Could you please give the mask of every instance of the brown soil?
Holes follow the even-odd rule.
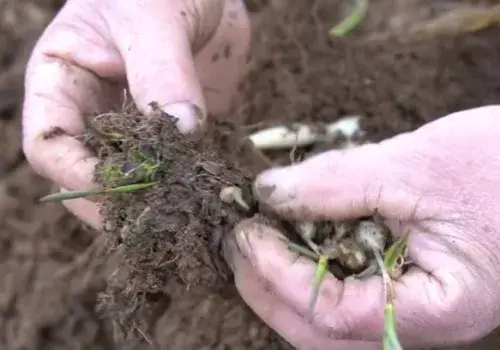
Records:
[[[216,293],[233,299],[236,295],[234,287],[229,280],[229,270],[220,254],[221,240],[242,219],[251,217],[257,205],[251,200],[251,180],[265,167],[260,158],[252,157],[252,149],[231,125],[218,123],[210,127],[201,134],[184,137],[176,130],[175,118],[164,113],[154,104],[152,114],[142,116],[131,103],[124,111],[99,115],[89,120],[87,132],[84,138],[88,144],[102,160],[96,170],[96,182],[107,187],[155,181],[154,187],[135,192],[110,196],[102,201],[102,210],[111,251],[119,251],[120,260],[106,291],[101,297],[101,308],[117,322],[127,338],[133,337],[138,329],[144,341],[155,342],[154,329],[157,320],[171,305],[171,296],[165,292],[165,286],[171,282],[182,283],[186,289],[203,290],[207,293]],[[221,190],[235,186],[243,190],[247,208],[220,200]],[[248,344],[245,348],[259,348],[263,345]]]
[[[175,156],[177,166],[188,167],[188,177],[161,177],[168,169],[159,169],[157,175],[166,182],[156,188],[110,199],[109,222],[121,228],[125,222],[120,212],[126,211],[126,217],[137,218],[146,204],[161,218],[175,217],[177,221],[157,221],[146,235],[137,235],[133,245],[122,240],[113,225],[107,226],[111,247],[122,244],[107,256],[102,237],[82,226],[58,204],[38,205],[36,199],[50,192],[50,184],[33,173],[22,156],[19,139],[12,136],[20,130],[18,109],[22,91],[22,68],[33,42],[54,11],[55,2],[0,2],[0,127],[4,152],[0,161],[1,186],[0,209],[0,272],[3,278],[0,288],[0,347],[7,349],[223,349],[285,349],[290,348],[245,306],[233,288],[222,287],[224,266],[214,258],[210,246],[212,229],[228,229],[234,221],[248,214],[220,203],[218,196],[221,185],[247,183],[256,170],[247,159],[238,164],[231,154],[221,163],[224,169],[239,168],[234,172],[217,173],[217,146],[205,141],[179,139],[175,144],[165,135],[175,135],[167,118],[151,118],[146,135],[135,127],[142,122],[137,118],[122,119],[119,131],[136,139],[148,135],[149,145],[162,156]],[[358,114],[364,117],[363,126],[371,140],[378,140],[412,129],[450,112],[500,101],[500,28],[494,27],[472,33],[457,33],[453,35],[425,34],[413,30],[416,25],[468,3],[494,5],[496,1],[469,1],[375,0],[362,26],[347,38],[333,39],[326,36],[329,27],[345,15],[349,5],[342,1],[295,1],[295,5],[280,9],[280,1],[253,1],[254,44],[247,77],[236,99],[232,118],[249,126],[249,130],[269,124],[297,121],[332,121],[346,114]],[[497,349],[500,342],[499,330],[483,340],[462,349]],[[164,197],[175,198],[176,213],[162,202],[161,209],[158,201]],[[101,142],[93,145],[103,152],[120,151],[113,143],[106,149]],[[188,213],[200,212],[200,208],[207,208],[204,222]],[[196,252],[194,262],[181,253],[187,249]],[[158,232],[173,232],[171,239],[159,239]],[[190,223],[182,233],[175,229],[186,220]],[[126,206],[131,197],[141,205]],[[167,192],[167,183],[179,192]],[[125,145],[125,153],[130,152],[132,143]],[[140,255],[131,254],[131,246],[135,248]],[[273,12],[267,3],[279,8]],[[180,174],[169,168],[168,174]],[[226,123],[222,130],[232,130]],[[185,282],[193,286],[186,291]]]
[[[106,219],[106,231],[110,233],[117,246],[123,245],[125,254],[133,259],[130,263],[137,278],[137,287],[146,289],[151,288],[161,291],[168,277],[177,277],[190,287],[200,284],[211,286],[220,285],[218,270],[223,262],[210,258],[217,253],[220,239],[210,240],[212,236],[221,238],[225,234],[224,230],[233,226],[244,217],[233,205],[225,203],[218,198],[222,189],[229,186],[248,187],[257,171],[239,161],[237,153],[217,149],[213,136],[228,139],[233,130],[229,129],[224,134],[218,129],[215,135],[199,137],[184,137],[176,130],[175,119],[156,108],[149,116],[142,115],[131,105],[127,110],[120,113],[109,113],[92,119],[94,124],[88,133],[88,140],[102,160],[97,169],[96,182],[106,187],[153,181],[158,182],[151,188],[133,193],[110,196],[103,201],[103,215]],[[105,135],[121,135],[107,140]],[[170,269],[175,275],[169,276]],[[221,153],[227,158],[220,158]]]
[[[166,114],[153,102],[153,112],[143,116],[132,103],[118,112],[102,114],[89,118],[86,131],[82,138],[101,160],[96,169],[95,181],[105,188],[154,182],[153,186],[130,193],[122,193],[102,198],[101,205],[110,251],[119,252],[118,266],[109,282],[106,292],[101,295],[101,310],[117,323],[127,338],[133,337],[138,329],[144,341],[155,343],[154,328],[157,320],[171,305],[171,297],[164,289],[172,281],[184,284],[186,289],[200,289],[222,296],[222,300],[236,296],[230,271],[221,253],[221,243],[239,221],[256,216],[285,230],[292,240],[299,236],[292,223],[282,221],[260,207],[252,198],[252,181],[259,172],[268,167],[269,162],[249,142],[240,128],[227,121],[214,123],[198,135],[183,136],[177,129],[175,117]],[[332,264],[332,271],[340,278],[364,270],[370,262],[364,259],[364,253],[350,234],[340,244],[338,264]],[[331,222],[316,224],[318,232],[315,243],[323,247],[336,233]],[[237,202],[234,189],[240,189],[243,203]],[[348,232],[353,232],[356,226],[344,226]],[[262,323],[260,329],[268,329]],[[253,349],[256,344],[245,347]]]

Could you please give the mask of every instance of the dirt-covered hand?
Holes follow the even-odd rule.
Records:
[[[409,256],[416,265],[395,282],[397,330],[405,347],[436,346],[472,341],[485,335],[500,324],[500,165],[500,106],[489,106],[452,114],[428,124],[413,132],[400,135],[382,142],[344,151],[330,151],[293,166],[264,172],[256,181],[255,188],[261,200],[289,218],[338,220],[370,215],[376,210],[385,218],[396,236],[410,231]],[[227,259],[234,270],[236,284],[243,298],[263,319],[299,349],[379,349],[383,326],[383,286],[379,276],[364,280],[346,279],[343,283],[328,274],[322,285],[312,321],[308,319],[308,304],[315,267],[314,263],[293,253],[278,239],[280,233],[254,219],[241,224],[224,246]]]
[[[230,96],[243,72],[250,39],[249,22],[242,0],[202,0],[180,1],[154,0],[69,0],[43,34],[35,48],[27,68],[25,98],[23,114],[23,147],[27,158],[36,171],[55,182],[58,186],[72,190],[85,190],[93,187],[92,174],[97,160],[76,137],[83,132],[84,124],[83,117],[88,114],[105,112],[122,104],[123,92],[126,87],[141,110],[146,111],[150,102],[155,101],[168,113],[178,118],[180,131],[190,132],[203,123],[208,113],[220,113],[229,107]],[[101,223],[96,204],[84,199],[76,199],[65,203],[70,210],[83,220],[99,229]]]

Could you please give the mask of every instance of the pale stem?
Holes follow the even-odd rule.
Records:
[[[253,133],[249,137],[254,146],[260,150],[269,150],[290,149],[294,147],[304,147],[322,141],[331,142],[340,136],[344,137],[348,140],[360,132],[359,120],[360,116],[349,116],[341,119],[333,123],[327,125],[324,130],[319,130],[313,126],[301,123],[290,126],[277,126]]]

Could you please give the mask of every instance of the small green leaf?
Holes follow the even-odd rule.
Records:
[[[149,183],[144,183],[125,185],[107,189],[100,189],[80,191],[68,191],[60,192],[48,195],[41,198],[38,202],[52,202],[68,200],[72,199],[83,198],[94,195],[109,194],[124,193],[129,192],[133,192],[151,187],[157,183],[155,182],[151,182]]]
[[[403,349],[401,345],[397,336],[396,327],[396,320],[393,301],[394,296],[393,291],[392,281],[385,266],[380,253],[378,250],[374,250],[375,257],[382,274],[382,281],[384,285],[385,302],[384,317],[383,349],[384,350],[401,350]]]
[[[369,1],[367,0],[356,0],[356,5],[355,9],[351,12],[349,16],[344,19],[341,23],[330,29],[329,34],[333,36],[344,36],[346,35],[360,25],[366,14],[368,9]]]
[[[312,314],[313,311],[319,295],[319,291],[325,276],[328,270],[328,258],[325,256],[320,256],[319,259],[316,270],[315,278],[313,282],[313,289],[310,300],[309,305],[309,309]]]
[[[120,193],[133,192],[144,189],[154,186],[157,182],[147,182],[149,183],[145,183],[131,184],[117,187],[113,188],[107,189],[102,193],[111,194]]]
[[[384,265],[390,275],[393,276],[394,270],[398,268],[397,264],[398,260],[402,258],[406,249],[407,249],[409,238],[409,233],[407,233],[394,242],[386,251],[384,255]]]
[[[403,350],[402,346],[397,335],[396,328],[396,323],[395,318],[394,307],[392,302],[387,302],[384,313],[384,329],[383,346],[383,350]]]
[[[50,194],[39,199],[39,202],[51,202],[67,200],[72,199],[82,198],[98,194],[102,192],[102,190],[86,190],[82,191],[67,191]]]

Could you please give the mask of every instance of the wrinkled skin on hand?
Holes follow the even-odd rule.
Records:
[[[93,187],[92,175],[97,159],[73,137],[83,132],[83,115],[107,111],[121,104],[124,88],[128,88],[137,106],[145,112],[151,100],[158,102],[166,112],[178,118],[181,132],[191,132],[204,123],[208,112],[219,113],[228,109],[230,97],[243,73],[250,40],[249,22],[242,0],[201,0],[179,1],[153,0],[69,0],[45,31],[36,46],[27,67],[23,116],[23,148],[28,160],[35,170],[63,188],[71,190],[85,190]],[[66,201],[66,206],[81,219],[99,229],[102,223],[96,204],[86,199]],[[53,138],[43,137],[54,130],[59,131]]]
[[[267,171],[256,180],[255,189],[261,200],[288,218],[337,220],[369,215],[377,209],[397,236],[410,231],[409,253],[416,266],[395,283],[397,328],[405,348],[449,345],[472,341],[485,335],[500,324],[500,146],[500,106],[489,106],[451,114],[413,132],[400,135],[377,144],[372,144],[345,151],[330,151],[293,166]],[[380,276],[363,281],[348,279],[342,282],[328,274],[323,284],[312,320],[307,319],[310,288],[315,269],[314,263],[289,251],[278,238],[281,234],[255,218],[240,224],[224,245],[225,255],[235,274],[236,284],[243,298],[266,322],[299,349],[380,349],[383,324],[383,289]]]

